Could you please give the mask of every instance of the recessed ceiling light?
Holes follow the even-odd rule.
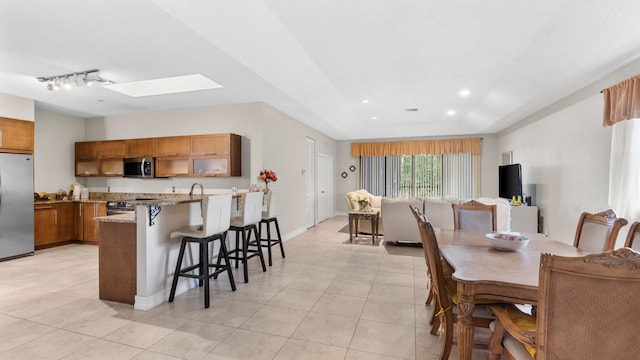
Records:
[[[375,117],[371,117],[371,120],[377,120],[377,117],[373,116]]]
[[[464,89],[460,91],[459,94],[460,97],[466,97],[470,95],[470,91],[468,89]]]
[[[363,104],[367,104],[371,102],[370,101],[369,99],[363,99],[362,102]]]
[[[194,91],[221,88],[221,85],[199,74],[190,75],[158,79],[133,82],[112,84],[105,87],[111,90],[125,94],[132,97],[138,97],[169,94]]]
[[[452,110],[447,111],[447,115],[451,116],[455,115],[455,110],[451,109]]]

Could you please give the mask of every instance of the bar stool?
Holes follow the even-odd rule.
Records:
[[[178,281],[180,276],[198,279],[199,286],[204,286],[204,298],[205,308],[209,308],[210,303],[209,294],[209,279],[223,272],[227,271],[232,290],[236,291],[236,287],[225,242],[227,231],[230,225],[231,194],[204,197],[202,201],[202,210],[203,224],[185,227],[172,232],[169,236],[173,239],[182,237],[176,268],[174,274],[169,298],[169,302],[173,302]],[[199,247],[199,259],[198,263],[181,269],[186,246],[190,243],[197,243]],[[216,264],[208,263],[209,243],[216,240],[221,240],[218,255],[218,260]],[[198,274],[190,274],[194,269],[198,269]],[[214,272],[210,273],[209,268],[215,268]],[[223,265],[221,262],[221,258],[225,260]]]
[[[265,196],[261,219],[258,230],[258,236],[261,242],[261,246],[268,248],[268,260],[269,266],[272,266],[272,252],[271,247],[279,244],[281,252],[282,258],[285,258],[285,253],[283,247],[278,221],[276,215],[276,203],[275,198],[273,195],[273,191],[268,191]],[[271,236],[271,223],[274,223],[277,235],[277,239],[273,239]],[[263,224],[266,225],[267,234],[267,238],[262,238],[262,230]]]
[[[236,269],[241,260],[243,264],[244,282],[248,283],[248,269],[247,260],[255,256],[259,256],[263,271],[266,272],[266,267],[259,240],[257,226],[261,220],[263,195],[263,192],[249,192],[240,194],[240,199],[241,215],[231,219],[231,224],[229,231],[235,232],[235,241],[236,239],[235,249],[229,251],[229,259],[234,259]],[[255,241],[250,239],[253,232]],[[243,241],[240,244],[240,235]]]

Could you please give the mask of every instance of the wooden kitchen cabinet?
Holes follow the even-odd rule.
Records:
[[[46,247],[60,243],[67,243],[74,239],[74,226],[75,216],[73,203],[60,203],[56,204],[36,204],[34,207],[34,244],[36,249]]]
[[[100,156],[99,165],[100,169],[99,176],[124,176],[124,170],[123,159],[126,155],[127,147],[127,140],[109,140],[107,141],[102,141],[102,152]]]
[[[241,176],[241,138],[239,135],[227,133],[228,134],[218,134],[198,135],[192,136],[191,171],[192,176]]]
[[[103,145],[101,141],[89,141],[85,142],[75,142],[75,176],[82,177],[95,176],[99,176],[99,159],[102,153]]]
[[[161,137],[156,139],[157,153],[157,157],[167,157],[186,156],[190,155],[191,151],[191,136],[177,136],[173,137]]]
[[[0,117],[0,152],[18,153],[29,154],[33,154],[34,150],[34,122]]]
[[[141,138],[139,139],[133,139],[127,140],[127,153],[126,157],[131,157],[129,158],[138,157],[156,157],[156,138]]]
[[[191,155],[197,156],[208,155],[231,155],[232,147],[239,146],[240,142],[240,136],[235,134],[225,133],[227,134],[218,134],[196,135],[192,136],[192,146]]]
[[[99,223],[92,218],[102,216],[106,216],[106,204],[102,203],[92,203],[84,202],[82,203],[77,203],[78,206],[75,209],[76,219],[75,217],[74,235],[75,239],[84,243],[97,244],[98,239]]]
[[[34,210],[34,245],[36,249],[41,248],[46,245],[50,245],[56,243],[56,233],[57,223],[56,218],[57,214],[54,205],[35,205]]]

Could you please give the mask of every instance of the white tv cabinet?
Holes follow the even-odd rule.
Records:
[[[511,206],[511,213],[510,211],[511,219],[511,231],[527,233],[538,233],[538,210],[537,206]]]

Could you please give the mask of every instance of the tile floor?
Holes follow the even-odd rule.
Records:
[[[251,259],[249,284],[238,281],[237,292],[232,292],[225,276],[212,281],[211,307],[204,310],[202,288],[195,288],[177,297],[173,303],[165,303],[149,311],[134,310],[132,306],[98,300],[97,267],[98,247],[89,245],[71,245],[39,251],[33,256],[0,262],[0,359],[131,359],[142,360],[159,359],[334,359],[357,360],[412,359],[437,359],[443,342],[438,337],[429,334],[428,319],[432,307],[423,305],[427,292],[425,263],[420,248],[372,245],[369,237],[362,237],[350,244],[347,233],[338,231],[348,223],[345,216],[337,216],[285,243],[286,260],[276,251],[273,265],[265,274],[260,271],[257,258]],[[486,352],[474,350],[474,359],[486,359]],[[457,358],[457,349],[454,344],[451,360]],[[241,272],[235,272],[236,279],[242,279]]]

